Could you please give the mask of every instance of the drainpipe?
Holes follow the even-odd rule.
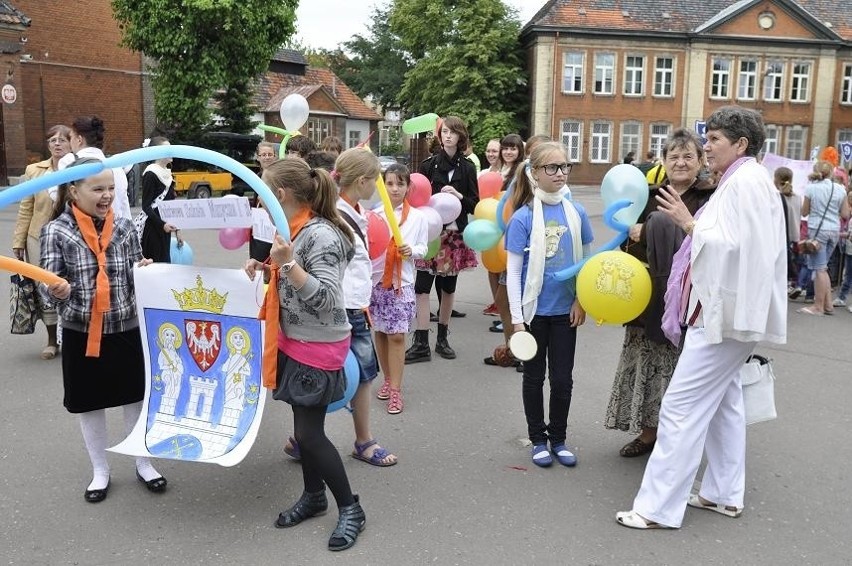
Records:
[[[550,138],[561,142],[561,136],[557,138],[553,133],[557,131],[556,122],[556,117],[555,113],[556,109],[556,99],[560,91],[560,88],[558,84],[560,80],[559,75],[558,46],[559,33],[558,31],[555,32],[554,55],[554,86],[557,87],[552,89],[551,120],[551,127]]]

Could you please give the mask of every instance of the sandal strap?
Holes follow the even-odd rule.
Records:
[[[354,542],[357,538],[361,531],[363,531],[366,520],[365,514],[357,498],[354,504],[340,508],[339,520],[331,536],[332,539],[338,538],[345,540],[347,544]]]
[[[363,455],[363,452],[372,446],[377,444],[377,439],[372,439],[360,445],[356,442],[354,443],[354,447],[356,451],[359,455]]]

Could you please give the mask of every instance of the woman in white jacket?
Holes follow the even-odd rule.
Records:
[[[681,327],[686,326],[683,351],[662,402],[657,440],[631,511],[616,514],[619,524],[636,529],[680,528],[687,505],[737,518],[742,512],[745,486],[745,423],[740,369],[759,341],[782,343],[786,342],[786,232],[782,205],[768,171],[754,160],[765,140],[763,121],[756,111],[728,105],[708,117],[705,150],[710,169],[722,175],[715,194],[693,219],[676,193],[667,192],[657,197],[663,210],[689,234],[674,259],[667,293],[663,329],[673,342],[680,341]],[[689,493],[702,457],[704,451],[708,462],[698,494]]]

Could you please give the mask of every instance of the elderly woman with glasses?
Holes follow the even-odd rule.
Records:
[[[652,283],[652,295],[649,304],[640,316],[626,325],[624,342],[606,414],[605,427],[640,434],[620,449],[620,456],[635,457],[651,452],[656,440],[660,404],[679,357],[679,346],[669,342],[661,328],[664,295],[673,257],[687,234],[659,209],[659,204],[655,197],[664,190],[676,192],[692,215],[711,198],[715,186],[698,178],[704,159],[704,152],[699,138],[688,129],[677,129],[667,140],[662,150],[662,154],[666,175],[659,188],[652,188],[646,208],[630,230],[630,238],[621,248],[647,265]]]
[[[680,528],[687,505],[735,518],[741,515],[744,503],[746,430],[740,370],[759,342],[784,343],[786,339],[786,229],[783,208],[769,172],[754,159],[765,141],[763,120],[757,111],[729,105],[716,110],[707,120],[705,151],[710,170],[722,174],[717,190],[704,207],[693,216],[675,190],[666,190],[656,197],[662,211],[688,234],[673,261],[667,292],[662,328],[673,344],[679,343],[682,326],[686,328],[680,358],[662,402],[656,441],[632,510],[615,514],[620,525],[637,529]],[[704,453],[708,463],[698,493],[690,492]]]
[[[18,215],[13,237],[12,250],[17,258],[36,265],[40,265],[40,236],[42,227],[51,219],[58,187],[52,187],[22,199],[19,206]],[[30,180],[57,171],[60,159],[71,151],[70,139],[71,130],[65,125],[57,125],[50,128],[47,133],[47,147],[50,155],[48,159],[29,165],[25,171],[24,180]],[[41,354],[42,359],[52,359],[58,354],[57,333],[57,316],[55,310],[39,303],[39,310],[48,335],[48,342]]]

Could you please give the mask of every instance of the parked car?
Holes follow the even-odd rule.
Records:
[[[378,159],[379,160],[382,173],[384,173],[389,166],[393,164],[398,162],[396,158],[392,156],[379,156]]]
[[[186,194],[187,198],[205,198],[225,194],[254,197],[253,191],[245,181],[218,167],[207,163],[184,159],[175,159],[172,165],[178,195]],[[255,159],[256,146],[261,140],[261,136],[239,134],[228,132],[208,132],[195,145],[216,151],[228,156],[241,163],[257,174],[260,169]]]

